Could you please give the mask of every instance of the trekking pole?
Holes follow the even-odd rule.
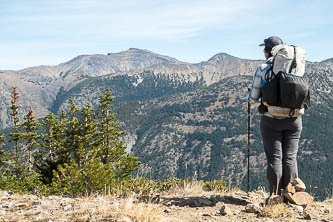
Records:
[[[251,114],[251,106],[249,100],[248,103],[248,141],[247,145],[248,151],[248,158],[247,163],[248,161],[247,167],[248,173],[247,177],[248,175],[247,188],[247,194],[249,197],[250,181],[250,128],[251,118],[250,120]],[[250,93],[250,88],[248,88],[248,92]]]

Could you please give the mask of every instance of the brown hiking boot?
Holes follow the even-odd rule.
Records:
[[[288,190],[282,190],[282,194],[286,200],[288,200],[290,202],[295,204],[295,202],[293,198],[293,193],[291,192],[286,191]]]
[[[284,203],[284,199],[283,196],[279,195],[276,195],[272,194],[271,196],[266,199],[266,205],[274,205]]]

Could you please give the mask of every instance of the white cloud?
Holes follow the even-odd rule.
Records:
[[[62,36],[70,37],[80,36],[95,39],[96,35],[103,35],[108,38],[117,39],[157,38],[174,41],[181,40],[195,36],[201,31],[209,28],[220,27],[231,21],[236,19],[245,14],[245,12],[259,7],[262,1],[233,1],[217,0],[195,1],[124,1],[120,3],[117,1],[108,1],[102,0],[98,1],[84,0],[74,1],[58,0],[57,4],[53,3],[45,5],[45,1],[39,5],[30,5],[13,9],[10,13],[17,12],[11,16],[5,17],[2,23],[13,24],[12,28],[7,28],[9,32],[17,29],[17,25],[22,26],[24,34],[34,33],[34,35]],[[29,28],[29,30],[25,30],[24,26]]]
[[[176,1],[172,0],[143,0],[139,1],[129,0],[125,1],[105,0],[66,0],[50,1],[36,0],[23,2],[7,2],[0,15],[0,27],[4,35],[0,35],[0,48],[1,68],[22,68],[26,66],[41,64],[55,64],[59,57],[52,56],[50,52],[63,50],[63,55],[69,55],[68,51],[74,52],[83,47],[92,48],[98,45],[108,45],[121,41],[127,41],[136,42],[153,40],[168,43],[182,42],[197,36],[202,32],[211,29],[219,29],[253,9],[262,0],[248,1],[205,0],[207,1],[191,0]],[[137,45],[132,43],[135,48]]]
[[[307,0],[298,2],[291,7],[284,7],[291,3],[286,0],[269,1],[265,0],[228,0],[139,0],[59,0],[55,1],[35,0],[22,0],[18,1],[0,0],[0,69],[35,65],[42,64],[53,64],[64,61],[67,57],[83,53],[100,53],[111,48],[115,50],[123,50],[129,47],[143,47],[153,50],[154,46],[169,54],[168,48],[178,49],[173,55],[181,54],[185,58],[193,57],[182,51],[189,49],[189,42],[195,48],[202,50],[199,54],[220,50],[228,50],[240,56],[241,54],[248,55],[254,50],[248,45],[255,45],[267,35],[276,34],[291,42],[307,39],[319,38],[315,28],[332,23],[332,13],[321,13],[330,9],[324,5],[330,2],[326,0],[316,3]],[[182,48],[183,43],[188,45]]]

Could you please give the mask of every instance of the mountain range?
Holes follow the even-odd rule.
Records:
[[[37,117],[42,118],[49,112],[59,113],[62,109],[66,109],[69,98],[73,98],[76,104],[83,105],[90,101],[95,106],[98,102],[98,97],[106,88],[110,88],[114,99],[113,109],[117,114],[117,118],[126,133],[123,138],[129,151],[138,156],[142,162],[136,174],[158,180],[173,177],[185,178],[191,176],[197,179],[210,180],[224,177],[231,185],[245,187],[246,181],[247,147],[247,104],[245,100],[246,93],[256,67],[265,61],[242,59],[223,53],[216,54],[208,60],[198,63],[188,63],[143,49],[131,48],[123,52],[91,55],[81,55],[67,62],[54,66],[39,66],[16,71],[8,70],[0,71],[0,129],[4,130],[11,126],[10,113],[10,105],[12,86],[16,86],[20,95],[19,102],[25,112],[20,112],[21,118],[27,113],[30,106],[34,108]],[[303,118],[303,129],[298,158],[300,176],[306,183],[314,195],[323,198],[333,193],[333,160],[333,120],[331,116],[333,109],[333,58],[318,62],[308,62],[306,66],[306,74],[311,84],[311,105]],[[267,185],[265,169],[265,159],[259,131],[259,122],[260,116],[254,107],[252,111],[251,140],[251,188]]]

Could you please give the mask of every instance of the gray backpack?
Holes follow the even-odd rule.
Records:
[[[291,72],[297,76],[303,76],[305,71],[306,58],[306,54],[305,50],[299,47],[290,45],[278,45],[272,48],[271,55],[272,53],[274,63],[273,64],[273,72],[276,74],[280,72],[280,71],[286,73],[291,73]],[[295,57],[295,63],[293,63],[294,59],[294,55]]]
[[[295,109],[299,109],[303,108],[307,109],[310,102],[310,93],[308,81],[304,76],[306,59],[306,52],[302,48],[289,45],[278,45],[272,48],[273,63],[272,66],[265,76],[266,84],[262,88],[262,102],[271,106],[277,106],[290,109],[289,116],[293,116]]]

